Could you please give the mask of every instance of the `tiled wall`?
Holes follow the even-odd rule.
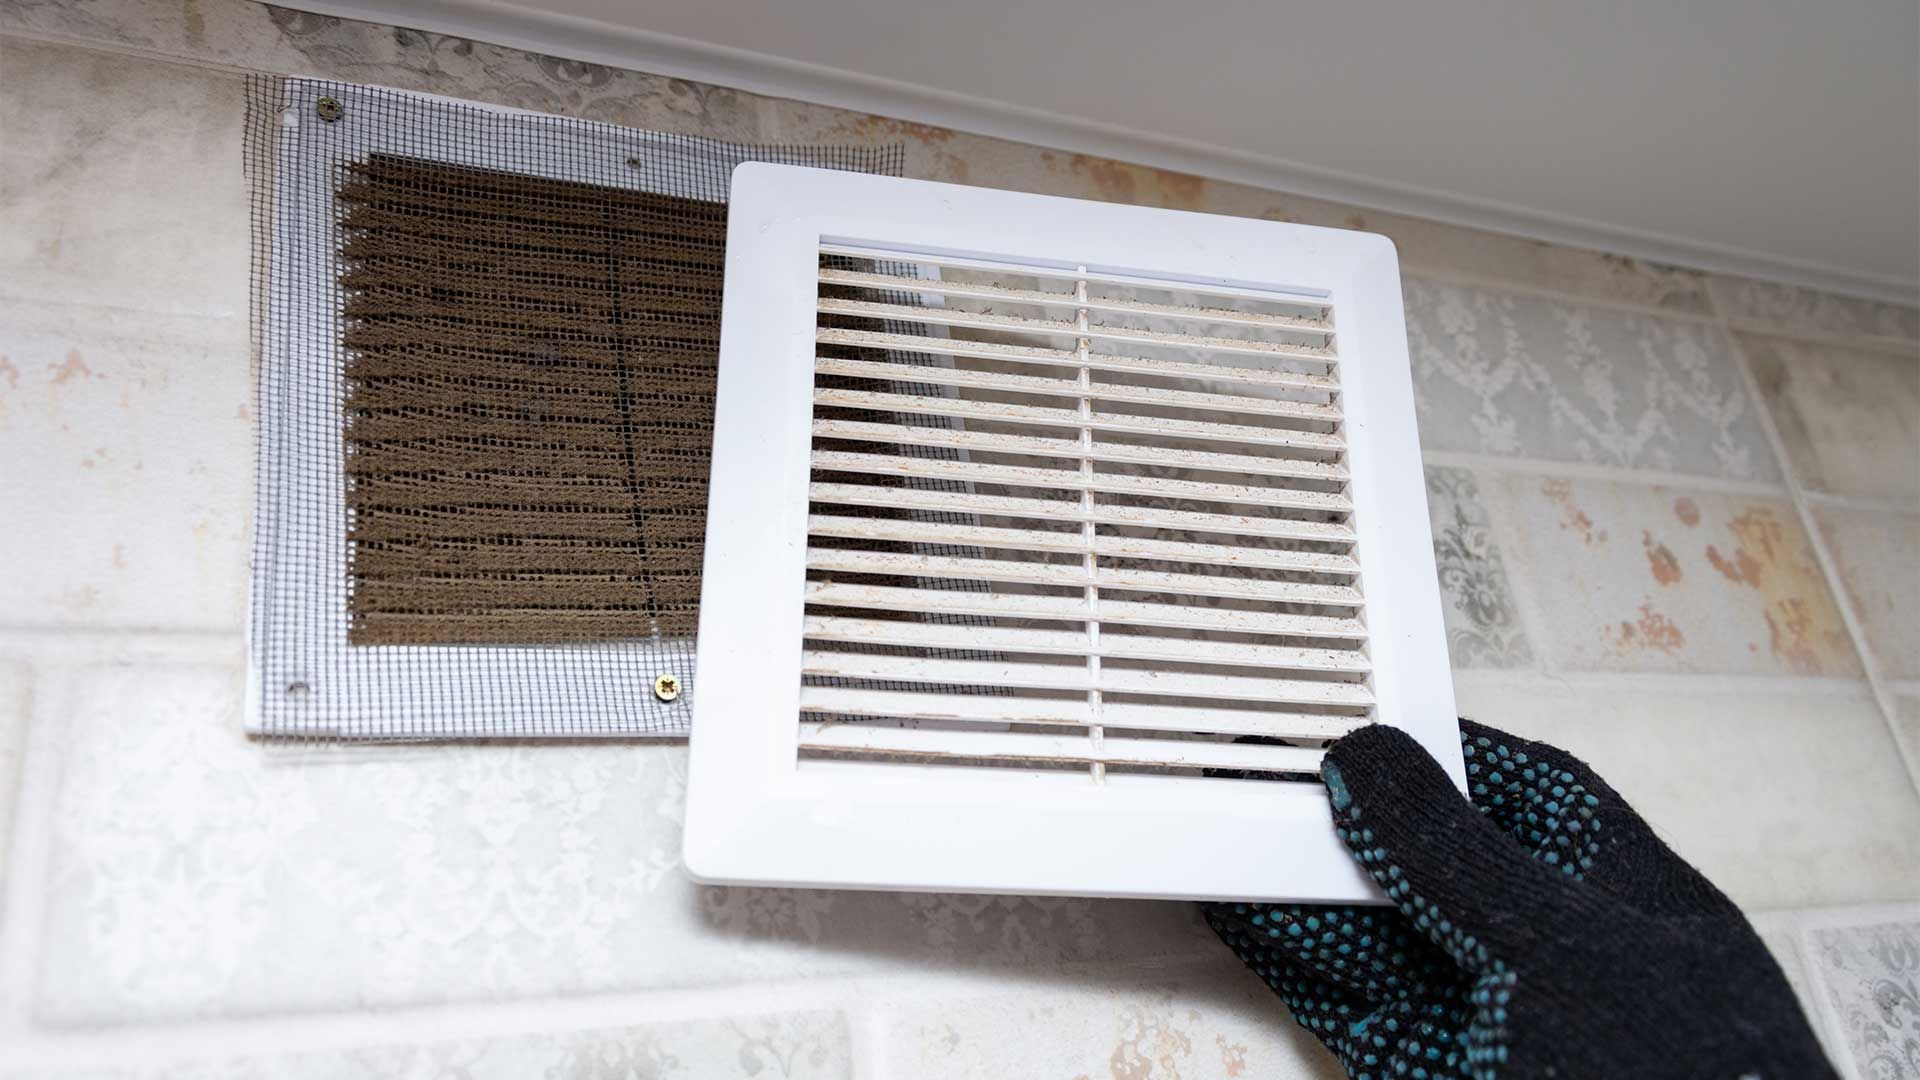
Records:
[[[752,141],[905,142],[914,176],[1384,231],[1400,245],[1449,637],[1464,712],[1582,754],[1755,916],[1843,1067],[1862,1080],[1920,1076],[1920,511],[1920,312],[1663,267],[712,87],[227,0],[13,0],[0,15],[0,740],[0,1075],[399,1077],[1333,1077],[1336,1069],[1181,904],[700,888],[678,869],[685,749],[669,744],[322,748],[249,743],[238,728],[250,450],[245,189],[238,156],[242,72],[260,70],[374,82],[622,123]]]

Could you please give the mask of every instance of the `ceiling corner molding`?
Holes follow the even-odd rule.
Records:
[[[524,10],[491,0],[296,0],[299,9],[367,22],[435,32],[544,54],[836,107],[1074,153],[1103,157],[1276,191],[1682,267],[1780,282],[1873,300],[1910,305],[1920,301],[1920,280],[1872,274],[1421,188],[1380,181],[1203,143],[1142,133],[1119,126],[678,37],[543,11]]]

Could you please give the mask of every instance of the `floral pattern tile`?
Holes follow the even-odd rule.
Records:
[[[1480,667],[1529,667],[1534,655],[1512,596],[1512,585],[1474,476],[1468,469],[1428,467],[1425,474],[1436,561],[1451,663],[1456,669]]]
[[[1920,354],[1859,350],[1743,335],[1741,341],[1762,397],[1770,411],[1798,481],[1810,490],[1883,499],[1920,507]]]
[[[1344,1075],[1335,1059],[1288,1017],[1284,1005],[1250,972],[1234,968],[1225,949],[1214,947],[1203,954],[1223,961],[1208,975],[1144,985],[1087,979],[1059,985],[1014,986],[979,996],[911,1002],[885,1009],[885,1059],[880,1075],[935,1080],[1023,1076],[1128,1080],[1256,1080],[1337,1080]]]
[[[1748,480],[1772,480],[1778,475],[1761,426],[1742,383],[1735,353],[1725,335],[1706,325],[1409,277],[1405,282],[1408,330],[1422,443],[1429,449],[1609,465]]]
[[[608,743],[306,748],[246,740],[237,721],[242,674],[232,667],[129,664],[76,670],[65,689],[64,756],[57,782],[36,1015],[44,1024],[74,1025],[488,1000],[947,968],[1042,974],[1090,961],[1147,968],[1188,957],[1211,940],[1189,904],[1026,897],[926,895],[709,887],[692,884],[679,863],[686,747]]]
[[[1920,514],[1866,511],[1817,504],[1814,514],[1836,565],[1839,577],[1864,632],[1865,646],[1873,653],[1881,676],[1893,679],[1920,679]]]
[[[1649,485],[1511,475],[1503,486],[1514,523],[1516,573],[1537,604],[1545,650],[1557,665],[1582,670],[1853,676],[1862,673],[1849,634],[1792,504],[1783,499],[1741,496]]]
[[[1716,276],[1709,280],[1709,290],[1718,312],[1734,320],[1802,333],[1851,338],[1873,338],[1920,343],[1920,309],[1907,305],[1892,304],[1830,294],[1799,286],[1740,278]]]
[[[1790,913],[1776,912],[1759,914],[1749,913],[1749,920],[1779,966],[1811,1028],[1814,1032],[1829,1060],[1837,1060],[1838,1048],[1834,1043],[1820,1003],[1810,982],[1797,928]]]
[[[1920,921],[1810,930],[1811,962],[1836,1017],[1856,1074],[1862,1080],[1913,1080],[1920,1077]]]
[[[313,1052],[200,1058],[134,1067],[91,1070],[35,1070],[26,1075],[0,1071],[0,1076],[30,1075],[48,1080],[196,1080],[210,1076],[230,1080],[326,1080],[341,1077],[387,1080],[458,1077],[462,1080],[734,1080],[843,1080],[853,1075],[847,1023],[838,1012],[806,1012],[577,1031],[552,1031],[494,1037],[390,1044]]]

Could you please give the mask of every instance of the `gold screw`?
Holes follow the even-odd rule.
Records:
[[[344,108],[338,100],[330,96],[319,98],[316,102],[316,114],[322,121],[331,123],[336,121],[344,115]]]
[[[661,674],[655,678],[653,686],[655,697],[663,702],[673,702],[681,695],[681,686],[680,681],[676,676],[669,674]]]

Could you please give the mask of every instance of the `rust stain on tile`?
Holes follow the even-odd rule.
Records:
[[[17,368],[6,355],[0,353],[0,376],[5,379],[9,388],[18,388],[19,372]]]
[[[1163,204],[1170,207],[1186,209],[1196,208],[1205,197],[1208,181],[1201,176],[1153,168],[1152,175],[1161,192]]]
[[[237,406],[235,415],[235,419],[246,421],[252,418],[250,409],[247,404],[243,403]]]
[[[112,561],[113,567],[118,570],[124,570],[127,565],[124,548],[124,544],[115,544],[113,548]]]
[[[1136,165],[1105,158],[1076,154],[1069,159],[1068,168],[1071,173],[1090,182],[1093,195],[1108,201],[1196,210],[1207,199],[1209,182],[1205,178],[1190,174]]]
[[[1715,546],[1709,544],[1707,551],[1709,561],[1729,580],[1758,588],[1762,586],[1765,568],[1780,564],[1782,548],[1786,545],[1785,528],[1770,510],[1752,509],[1732,519],[1728,525],[1738,545],[1731,559],[1721,555]]]
[[[1608,535],[1604,529],[1597,529],[1588,514],[1573,501],[1571,482],[1564,480],[1547,480],[1542,483],[1541,491],[1560,508],[1562,514],[1560,524],[1562,530],[1578,532],[1587,545],[1592,546],[1606,542]]]
[[[58,605],[67,611],[77,614],[85,614],[100,606],[101,598],[98,588],[88,585],[76,589],[70,587],[62,590],[57,601]]]
[[[1706,555],[1711,565],[1729,580],[1735,583],[1758,587],[1760,571],[1758,564],[1745,549],[1737,550],[1733,559],[1729,559],[1721,553],[1715,545],[1709,544],[1706,549]]]
[[[1769,631],[1769,643],[1772,654],[1795,671],[1804,674],[1817,674],[1824,670],[1822,659],[1814,641],[1816,630],[1815,617],[1808,611],[1804,600],[1790,599],[1773,604],[1764,614]]]
[[[1221,1055],[1223,1075],[1230,1078],[1240,1077],[1245,1074],[1247,1066],[1246,1056],[1249,1048],[1243,1044],[1229,1043],[1224,1035],[1216,1035],[1215,1040]]]
[[[1654,580],[1662,586],[1672,585],[1682,579],[1683,574],[1678,561],[1673,552],[1664,545],[1655,541],[1650,532],[1643,530],[1643,546]]]
[[[1637,649],[1673,654],[1685,646],[1686,640],[1683,632],[1667,617],[1653,608],[1651,603],[1642,603],[1639,608],[1640,617],[1633,622],[1623,621],[1617,624],[1617,628],[1606,632],[1610,642],[1619,650]]]
[[[1365,231],[1368,227],[1368,222],[1364,215],[1357,213],[1348,215],[1342,223],[1349,229]]]
[[[1674,500],[1673,508],[1676,518],[1689,527],[1698,525],[1700,518],[1700,513],[1697,505],[1693,499],[1684,495]]]
[[[76,378],[86,379],[96,377],[93,371],[85,362],[76,349],[70,349],[62,363],[52,366],[50,383],[54,385],[63,385]]]
[[[1771,655],[1795,672],[1809,674],[1850,670],[1848,637],[1840,615],[1827,594],[1823,577],[1797,538],[1771,509],[1757,506],[1734,517],[1727,523],[1736,545],[1731,554],[1723,554],[1715,545],[1707,545],[1706,558],[1727,581],[1760,592]]]
[[[955,134],[951,129],[885,117],[868,115],[859,117],[837,126],[833,133],[878,139],[904,138],[923,144],[943,144],[951,141]]]
[[[1146,1010],[1135,1007],[1123,1026],[1122,1037],[1109,1056],[1108,1064],[1112,1080],[1180,1080],[1180,1062],[1189,1059],[1193,1050],[1191,1038],[1172,1024],[1165,1015],[1148,1015]]]
[[[968,183],[970,172],[969,163],[964,157],[943,151],[939,155],[940,164],[946,179],[958,183]]]
[[[1137,184],[1134,167],[1109,159],[1077,154],[1070,159],[1069,166],[1072,174],[1090,179],[1096,193],[1109,200],[1130,203],[1134,201]]]

